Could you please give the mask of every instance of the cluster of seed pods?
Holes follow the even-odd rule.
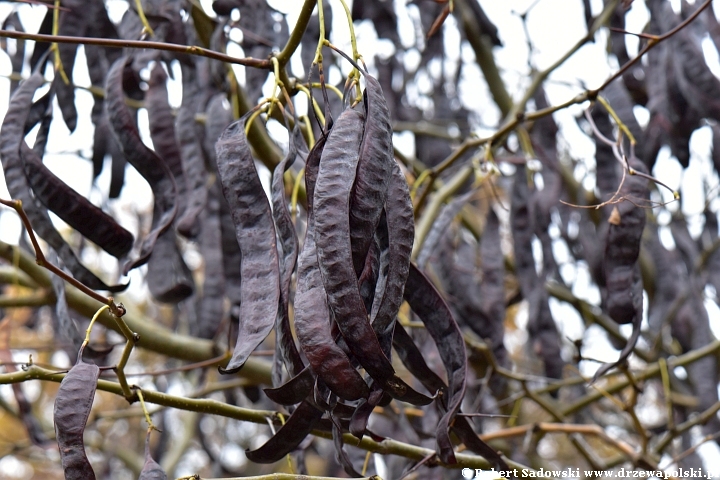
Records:
[[[291,417],[264,446],[246,453],[250,460],[263,463],[277,461],[300,444],[311,431],[329,421],[340,462],[349,474],[358,475],[343,449],[342,433],[348,431],[359,438],[368,433],[366,424],[373,409],[396,400],[423,406],[435,401],[444,413],[437,428],[437,451],[442,462],[455,463],[451,428],[467,445],[500,467],[505,464],[500,455],[479,440],[463,417],[457,417],[466,387],[466,356],[463,337],[447,305],[425,275],[410,260],[414,235],[413,211],[406,178],[394,158],[388,109],[378,81],[364,71],[365,91],[358,105],[347,105],[334,122],[329,115],[323,134],[307,154],[291,133],[289,153],[272,174],[272,209],[259,179],[244,128],[252,111],[226,128],[216,144],[217,174],[235,226],[241,254],[241,285],[238,335],[232,358],[222,373],[235,373],[275,327],[278,362],[282,362],[290,379],[266,392],[271,399],[292,409]],[[448,384],[428,367],[419,349],[396,318],[404,300],[422,321],[435,342],[446,369]],[[307,218],[303,242],[299,241],[284,198],[283,173],[297,160],[304,161]],[[414,373],[427,392],[419,392],[397,375],[391,361],[393,347],[409,372]],[[292,335],[288,304],[293,273],[296,278],[293,312],[297,343]]]

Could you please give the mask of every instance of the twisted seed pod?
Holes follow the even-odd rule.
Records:
[[[39,71],[35,71],[30,78],[22,83],[13,95],[0,130],[0,157],[8,191],[13,198],[22,201],[24,209],[35,232],[54,249],[75,278],[89,287],[98,290],[123,291],[128,285],[108,286],[81,264],[70,247],[54,227],[46,210],[35,197],[30,194],[31,190],[24,172],[22,156],[24,140],[24,131],[32,106],[32,97],[37,89],[44,83],[44,78]],[[26,152],[32,151],[25,145]]]
[[[261,447],[255,450],[249,450],[244,452],[249,460],[256,463],[273,463],[281,459],[300,444],[305,437],[311,432],[320,421],[323,412],[307,401],[302,401],[280,429]]]
[[[170,227],[176,216],[178,209],[176,184],[172,173],[165,162],[154,152],[145,146],[141,139],[131,113],[125,102],[125,84],[137,86],[137,79],[130,67],[130,59],[123,57],[114,63],[107,75],[105,108],[111,127],[121,146],[126,159],[143,177],[151,187],[154,197],[154,210],[151,230],[143,240],[137,259],[125,265],[124,269],[125,273],[132,269],[147,263],[157,238]]]

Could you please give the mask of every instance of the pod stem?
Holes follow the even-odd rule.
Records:
[[[32,228],[30,221],[22,207],[22,202],[18,200],[5,200],[0,198],[0,204],[14,209],[18,214],[28,234],[35,253],[37,264],[55,274],[88,296],[109,307],[110,311],[117,317],[121,317],[127,312],[122,304],[115,304],[113,296],[106,297],[96,292],[87,286],[47,260],[42,251]]]

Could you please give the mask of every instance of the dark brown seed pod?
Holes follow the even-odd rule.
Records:
[[[377,235],[379,239],[386,237],[380,241],[382,250],[386,250],[387,260],[383,263],[386,267],[386,271],[381,276],[384,280],[377,290],[382,293],[378,301],[373,306],[371,317],[372,326],[378,338],[383,351],[388,356],[391,350],[392,338],[398,312],[403,300],[403,294],[408,275],[414,237],[413,209],[406,180],[398,165],[392,160],[387,199],[385,206],[385,223],[381,222]],[[386,229],[386,233],[382,232],[383,225]]]
[[[448,386],[435,372],[429,368],[422,353],[402,325],[398,324],[395,329],[393,344],[401,360],[406,367],[428,390],[441,392],[440,401],[440,408],[446,412]],[[497,470],[510,470],[507,464],[499,453],[479,438],[465,418],[456,414],[452,426],[453,431],[464,444],[467,449],[483,456],[492,463]]]
[[[395,371],[383,351],[369,321],[359,289],[351,253],[349,216],[350,200],[349,194],[353,183],[358,162],[362,115],[352,109],[346,109],[337,120],[323,150],[314,196],[314,236],[317,247],[317,257],[330,311],[351,352],[372,378],[379,382],[386,391],[396,398],[418,404],[426,404],[432,402],[430,398],[416,392],[395,375]],[[317,371],[313,363],[313,368],[323,380],[329,381]],[[345,398],[342,394],[333,390],[340,398]]]
[[[407,282],[405,287],[404,296],[413,311],[420,317],[436,344],[446,370],[449,381],[449,387],[443,401],[446,407],[446,412],[441,418],[437,428],[436,437],[438,455],[444,463],[456,463],[452,442],[449,435],[450,426],[461,405],[466,386],[466,375],[467,363],[464,340],[461,332],[448,307],[435,288],[420,270],[411,263]]]
[[[57,98],[64,121],[71,133],[75,130],[77,123],[77,112],[75,104],[75,87],[73,83],[73,72],[78,46],[71,44],[57,44],[58,53],[66,78],[56,72],[53,86],[57,93]],[[81,0],[68,0],[63,3],[63,8],[59,17],[58,35],[69,36],[85,36],[90,17],[86,14],[89,3],[93,9],[97,7],[95,0],[88,2]]]
[[[185,211],[188,197],[186,177],[176,136],[175,125],[175,118],[169,103],[167,85],[167,74],[161,63],[157,62],[151,72],[147,90],[145,94],[145,103],[147,108],[150,134],[155,153],[163,160],[172,174],[176,184],[178,209],[176,219],[180,218]]]
[[[366,399],[361,399],[351,417],[349,427],[349,432],[359,439],[362,439],[366,429],[369,419],[369,418],[375,407],[379,405],[383,399],[384,392],[380,386],[375,382],[372,383],[370,396]]]
[[[160,465],[152,458],[150,451],[150,430],[147,433],[145,444],[145,461],[138,480],[167,480],[167,475]]]
[[[125,93],[126,85],[137,86],[137,79],[130,67],[131,61],[124,56],[114,63],[107,75],[105,108],[107,117],[127,160],[143,177],[151,187],[154,197],[154,210],[151,230],[143,240],[137,259],[125,265],[124,270],[125,274],[132,269],[147,263],[157,238],[170,227],[177,213],[177,189],[173,175],[164,161],[154,152],[145,146],[141,139],[131,113],[125,102]]]
[[[31,77],[19,86],[11,100],[0,130],[0,159],[2,163],[5,179],[10,195],[15,199],[22,201],[24,209],[36,233],[54,249],[75,278],[89,287],[98,290],[121,291],[125,289],[127,285],[108,286],[82,265],[69,246],[55,229],[46,210],[32,194],[25,175],[21,155],[21,147],[24,142],[24,129],[32,103],[32,97],[37,89],[44,83],[44,79],[38,70]]]
[[[220,226],[223,268],[225,297],[226,295],[230,303],[230,311],[233,312],[239,308],[242,292],[242,273],[241,269],[242,261],[242,254],[236,237],[234,225],[228,204],[222,194],[218,184],[220,207]]]
[[[188,182],[178,144],[174,125],[175,121],[168,99],[167,83],[167,75],[159,61],[152,70],[146,97],[151,139],[156,153],[165,163],[172,174],[177,187],[178,211],[177,219],[178,231],[181,217],[186,211],[189,194],[187,186]],[[159,236],[153,249],[157,254],[149,258],[148,265],[147,282],[150,292],[157,301],[168,303],[178,303],[192,295],[194,288],[194,283],[190,269],[186,265],[178,246],[174,229],[168,229]],[[203,184],[203,191],[206,196],[204,175],[201,180]],[[194,135],[190,134],[190,140],[196,140]]]
[[[366,88],[364,92],[365,121],[356,174],[351,193],[350,224],[350,233],[354,267],[358,276],[362,269],[384,206],[393,169],[394,159],[389,111],[379,82],[372,76],[365,74]]]
[[[225,129],[216,145],[217,168],[224,196],[228,203],[236,231],[237,242],[242,253],[241,273],[242,279],[238,337],[232,359],[222,373],[233,373],[239,370],[252,352],[267,336],[274,326],[280,302],[280,273],[275,231],[270,206],[257,173],[244,130],[247,115]]]
[[[643,285],[638,258],[646,217],[643,206],[648,200],[648,180],[640,176],[627,174],[619,193],[625,200],[618,204],[619,224],[609,223],[606,240],[604,264],[605,280],[604,305],[611,318],[621,324],[632,323],[633,330],[617,361],[605,364],[595,373],[595,380],[620,363],[625,361],[632,351],[639,337],[642,319],[643,303],[642,295]],[[629,163],[630,167],[641,172],[646,172],[644,165],[634,157]]]
[[[186,264],[179,249],[175,233],[172,229],[168,229],[158,237],[153,250],[154,254],[149,258],[146,280],[151,295],[159,302],[176,304],[186,299],[192,295],[195,288],[192,273]]]
[[[88,239],[96,244],[104,250],[117,258],[123,258],[132,248],[134,239],[132,234],[121,226],[110,216],[97,207],[62,181],[46,167],[34,151],[22,141],[21,146],[21,154],[26,177],[37,199],[50,210]]]
[[[302,441],[315,427],[320,422],[323,412],[307,401],[302,401],[280,429],[261,447],[255,450],[249,450],[245,452],[248,459],[253,462],[258,463],[273,463],[278,461],[297,447]]]
[[[92,480],[96,478],[92,467],[87,458],[84,447],[83,435],[93,402],[100,370],[97,365],[84,363],[82,359],[82,347],[75,365],[62,380],[56,398],[54,406],[54,420],[56,436],[66,480]]]
[[[299,247],[298,240],[286,200],[283,179],[284,174],[294,163],[298,155],[298,151],[295,142],[297,132],[290,132],[288,154],[276,167],[273,173],[271,185],[272,211],[282,251],[280,259],[281,279],[281,302],[276,323],[276,349],[277,353],[273,370],[275,385],[279,385],[281,376],[280,361],[284,364],[290,376],[295,376],[305,367],[292,335],[289,318],[288,308],[292,275],[296,266]]]
[[[200,250],[204,260],[204,280],[202,284],[202,295],[198,301],[196,322],[191,325],[191,333],[201,338],[213,339],[219,328],[224,314],[225,272],[226,267],[223,260],[221,217],[221,202],[224,202],[219,186],[216,181],[211,187],[208,196],[205,212],[201,219]],[[237,246],[233,233],[231,240]]]
[[[315,377],[312,371],[309,367],[305,367],[303,370],[279,387],[264,389],[264,391],[271,400],[281,405],[294,405],[302,401],[310,394],[315,383]]]
[[[366,383],[352,365],[345,352],[337,345],[331,332],[331,318],[321,274],[317,264],[317,258],[314,235],[314,214],[311,213],[304,245],[298,261],[297,283],[294,306],[295,312],[295,327],[300,345],[314,373],[326,382],[327,387],[334,393],[345,400],[354,400],[367,397],[369,392]]]
[[[339,418],[332,411],[330,414],[330,418],[332,426],[332,435],[336,456],[336,460],[350,477],[361,477],[362,475],[356,471],[349,457],[344,449],[343,429]]]
[[[331,319],[327,304],[327,300],[318,266],[314,232],[315,218],[313,197],[323,151],[328,137],[323,134],[309,153],[306,162],[305,179],[307,198],[308,224],[304,244],[298,260],[297,283],[294,306],[295,314],[295,326],[301,348],[308,360],[314,374],[325,380],[328,388],[342,398],[348,400],[354,400],[366,397],[368,393],[367,385],[351,363],[346,354],[335,342],[331,330]],[[306,390],[310,374],[301,372],[297,377],[303,376],[302,393]]]
[[[505,300],[505,275],[504,258],[501,246],[500,221],[492,208],[488,212],[486,223],[481,241],[481,251],[483,279],[479,291],[481,308],[490,326],[490,330],[486,336],[497,361],[502,365],[507,366],[509,359],[503,343],[504,338]]]
[[[178,113],[175,129],[187,185],[188,196],[185,210],[179,217],[176,223],[178,232],[187,237],[192,237],[198,233],[200,215],[204,210],[208,200],[207,173],[202,149],[201,138],[198,138],[195,116],[202,99],[201,91],[191,77],[187,82],[184,76],[183,87],[183,101]]]
[[[0,42],[0,46],[10,58],[13,72],[22,72],[25,57],[26,47],[26,42],[23,40],[16,40],[14,52],[11,52],[8,40],[3,38]],[[19,32],[23,32],[25,31],[17,11],[13,11],[4,21],[2,27],[3,30],[13,30]],[[14,92],[19,83],[18,80],[11,80],[10,87],[10,93]]]
[[[361,273],[358,279],[359,291],[364,303],[367,312],[372,312],[375,299],[375,293],[378,288],[384,289],[384,283],[380,286],[379,282],[383,282],[387,279],[384,277],[380,279],[381,259],[383,263],[382,268],[386,270],[385,266],[387,263],[387,255],[382,257],[383,253],[380,246],[377,237],[371,245],[370,249],[365,259],[365,264]],[[386,225],[382,223],[384,219],[382,217],[380,227],[386,235]]]

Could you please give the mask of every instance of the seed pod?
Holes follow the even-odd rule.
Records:
[[[464,341],[462,334],[447,305],[434,287],[421,271],[411,263],[407,282],[404,291],[404,297],[414,312],[420,317],[436,344],[446,370],[449,383],[448,394],[442,397],[447,412],[440,419],[436,433],[437,451],[441,460],[446,463],[455,463],[456,459],[449,433],[450,426],[460,408],[465,392],[467,362]]]
[[[626,200],[617,205],[620,219],[620,224],[610,224],[606,238],[604,266],[606,282],[606,297],[605,302],[608,313],[617,323],[622,324],[632,323],[637,319],[638,313],[635,307],[637,302],[642,303],[642,289],[638,292],[634,286],[636,274],[636,267],[640,249],[640,243],[645,223],[645,211],[640,205],[648,199],[647,179],[634,175],[626,175],[625,180],[620,193]],[[639,171],[644,171],[644,167],[636,161],[630,164]]]
[[[93,94],[93,107],[91,111],[91,121],[95,128],[93,136],[93,149],[91,159],[93,166],[93,178],[97,178],[102,171],[104,164],[105,157],[108,152],[108,143],[113,139],[108,129],[107,122],[104,113],[104,97]],[[108,67],[108,63],[102,51],[101,47],[92,45],[86,45],[84,49],[87,60],[88,70],[91,83],[94,87],[102,88]]]
[[[13,198],[21,201],[35,232],[55,250],[75,278],[91,288],[101,290],[120,291],[125,289],[127,285],[108,286],[82,265],[71,249],[55,229],[45,209],[36,198],[30,195],[31,190],[25,175],[21,155],[21,146],[25,143],[23,133],[30,108],[32,96],[45,79],[37,70],[32,76],[18,87],[10,103],[0,130],[0,157],[7,187],[10,194]]]
[[[434,372],[428,366],[422,353],[402,325],[398,324],[395,329],[393,344],[401,360],[406,367],[428,390],[441,392],[440,405],[442,411],[447,411],[447,396],[448,388],[444,381]],[[481,455],[491,462],[497,470],[510,470],[507,464],[499,453],[479,438],[465,418],[461,416],[455,416],[452,426],[453,431],[469,450]]]
[[[74,229],[109,253],[117,258],[121,258],[131,250],[134,238],[132,234],[121,226],[110,216],[97,207],[62,181],[46,167],[34,151],[22,141],[20,150],[23,161],[25,175],[37,199]]]
[[[231,307],[231,312],[239,308],[242,295],[242,273],[241,269],[242,261],[242,256],[235,232],[235,228],[227,201],[220,192],[219,196],[220,206],[220,223],[223,269],[225,288],[225,294],[229,299]]]
[[[297,283],[294,306],[295,314],[295,327],[300,346],[315,374],[324,381],[329,389],[341,398],[351,400],[367,397],[369,392],[366,384],[350,362],[346,354],[335,342],[330,327],[331,319],[321,275],[318,266],[315,239],[315,207],[313,198],[321,160],[328,136],[322,135],[308,155],[306,163],[305,178],[307,197],[308,222],[304,244],[298,260]],[[355,112],[347,115],[357,115]]]
[[[297,283],[294,307],[295,311],[295,327],[300,345],[313,371],[319,378],[324,380],[330,390],[341,398],[348,400],[354,400],[367,397],[369,392],[365,382],[350,362],[345,352],[336,343],[330,329],[330,314],[320,271],[318,267],[314,233],[314,214],[311,210],[305,241],[298,262]]]
[[[374,381],[368,399],[361,399],[352,415],[349,427],[349,431],[356,437],[361,440],[365,432],[369,418],[375,407],[380,404],[383,399],[384,391]]]
[[[203,144],[203,150],[210,163],[209,167],[212,171],[216,171],[215,144],[226,127],[234,121],[232,111],[225,107],[227,100],[226,94],[222,93],[218,93],[211,97],[207,105],[205,112],[206,119],[205,128],[205,134]]]
[[[84,447],[83,434],[91,409],[96,389],[100,371],[98,365],[83,363],[82,358],[82,347],[79,352],[77,362],[62,380],[54,404],[54,420],[56,436],[66,480],[87,480],[96,478],[92,467],[87,458]]]
[[[416,392],[395,375],[394,369],[385,355],[369,322],[363,301],[359,291],[351,250],[349,216],[350,201],[349,194],[354,179],[357,166],[362,118],[361,114],[351,109],[346,109],[336,122],[324,148],[314,193],[314,236],[317,247],[317,257],[330,311],[351,352],[372,378],[379,382],[386,391],[396,398],[425,405],[432,400]],[[333,392],[345,399],[340,393]],[[329,380],[319,375],[324,381]]]
[[[48,61],[48,57],[46,54],[50,47],[51,43],[37,42],[34,47],[30,61],[30,65],[33,71],[34,71],[40,67],[40,69],[44,68],[44,64]],[[48,9],[39,28],[38,33],[47,35],[52,34],[54,20],[53,19],[54,13],[53,9]]]
[[[641,239],[645,223],[645,211],[642,205],[647,201],[649,194],[646,179],[637,175],[627,175],[619,194],[626,200],[617,205],[620,219],[619,224],[610,224],[606,238],[604,266],[606,284],[604,299],[605,308],[613,320],[621,324],[632,323],[633,330],[617,361],[605,364],[596,372],[594,379],[596,379],[627,358],[632,351],[639,337],[642,318],[643,302],[642,298],[643,286],[638,259]],[[638,159],[630,159],[630,167],[645,173],[645,166]]]
[[[302,401],[280,429],[261,447],[255,450],[249,450],[244,452],[249,460],[256,463],[273,463],[278,461],[298,446],[302,441],[315,427],[320,422],[323,412],[315,407],[307,401]]]
[[[521,166],[516,171],[512,194],[511,217],[511,229],[513,236],[513,247],[515,259],[515,275],[520,284],[522,295],[527,299],[530,311],[529,316],[528,331],[533,341],[534,352],[543,360],[546,374],[552,378],[558,378],[561,374],[564,363],[560,355],[560,345],[556,326],[549,307],[547,294],[544,285],[544,279],[539,277],[536,270],[532,247],[534,228],[533,222],[534,216],[530,209],[529,201],[531,194],[527,180],[527,172],[525,166]]]
[[[168,100],[167,83],[167,74],[160,63],[156,63],[151,73],[146,99],[151,137],[155,151],[166,164],[172,174],[178,189],[178,208],[177,222],[179,226],[181,215],[185,213],[188,198],[187,179],[175,135],[174,118]],[[173,229],[168,229],[158,237],[154,250],[158,253],[151,257],[148,263],[147,283],[151,293],[156,300],[167,303],[178,303],[192,295],[194,288],[194,282],[190,270],[186,265],[178,246]],[[192,141],[196,137],[189,132],[188,136]],[[206,194],[203,175],[203,193]]]
[[[242,286],[239,318],[241,323],[232,359],[222,373],[233,373],[239,370],[253,351],[267,336],[274,325],[280,301],[280,273],[275,231],[270,206],[257,173],[244,130],[247,115],[225,129],[216,145],[217,166],[224,196],[228,203],[236,231],[237,242],[242,253]]]
[[[0,40],[0,47],[10,58],[12,68],[12,72],[21,72],[23,68],[26,44],[24,40],[16,40],[14,52],[11,55],[9,47],[8,39],[4,38]],[[25,31],[17,11],[12,11],[3,23],[2,28],[4,30],[13,30],[17,32],[23,32]],[[10,94],[15,91],[19,83],[18,80],[11,80],[10,87]]]
[[[376,232],[376,239],[373,241],[365,259],[365,264],[358,280],[359,291],[367,312],[372,312],[375,304],[376,290],[382,292],[386,281],[386,277],[381,275],[380,270],[386,271],[387,259],[387,246],[382,252],[377,239],[378,232]],[[387,239],[387,228],[382,217],[379,227]],[[377,294],[379,299],[382,294]],[[389,353],[385,352],[389,359]]]
[[[188,195],[187,190],[187,182],[176,137],[174,116],[168,100],[167,75],[161,63],[157,62],[151,72],[147,90],[145,94],[145,103],[147,108],[150,134],[155,153],[163,160],[172,174],[177,188],[177,201],[178,205],[177,220],[185,212]]]
[[[167,475],[160,465],[153,459],[150,453],[150,431],[148,431],[145,444],[145,461],[138,480],[167,480]]]
[[[371,316],[372,327],[378,338],[384,354],[389,357],[391,350],[393,333],[399,308],[402,303],[404,287],[407,280],[414,237],[413,209],[406,180],[398,165],[393,160],[389,181],[387,200],[385,204],[385,220],[378,229],[377,235],[387,260],[383,262],[387,270],[382,273],[383,283],[378,285],[379,300],[374,306]]]
[[[462,208],[476,193],[475,191],[470,191],[451,200],[448,204],[443,207],[441,212],[436,219],[422,246],[417,258],[416,265],[422,270],[424,270],[434,251],[447,231],[453,221]]]
[[[114,63],[107,76],[105,109],[112,129],[122,147],[126,159],[143,177],[150,184],[154,197],[154,210],[151,230],[143,240],[138,258],[124,266],[125,273],[132,269],[147,263],[157,238],[170,227],[177,213],[177,189],[173,176],[165,162],[154,152],[145,146],[142,141],[129,109],[125,103],[125,84],[137,87],[137,79],[133,71],[129,69],[130,63],[129,58],[123,57]]]
[[[357,276],[361,272],[385,203],[389,181],[392,175],[394,160],[389,110],[378,81],[369,75],[365,75],[366,87],[364,94],[365,119],[356,172],[351,194],[350,207],[350,235],[353,263]]]
[[[603,201],[610,200],[615,193],[619,182],[620,174],[619,164],[613,153],[612,147],[603,142],[599,138],[595,138],[596,185],[600,194],[599,198]],[[592,117],[599,132],[608,137],[613,137],[613,127],[606,111],[596,106],[592,112]],[[606,221],[612,210],[612,205],[607,205],[601,209],[603,221]]]
[[[75,105],[75,87],[73,83],[73,72],[78,46],[71,44],[58,44],[57,50],[66,78],[63,78],[57,71],[53,82],[53,86],[57,93],[57,98],[64,121],[71,133],[75,130],[77,123],[77,111]],[[81,0],[65,0],[63,4],[63,8],[59,17],[58,35],[67,36],[85,36],[89,18],[87,14],[88,7],[97,9],[97,5],[91,5],[98,0],[88,2]]]
[[[146,281],[151,294],[157,301],[165,303],[176,304],[186,299],[192,295],[195,287],[191,271],[186,264],[179,249],[175,233],[172,229],[168,229],[158,237],[153,249],[154,255],[149,258]]]
[[[492,208],[490,207],[480,243],[480,252],[482,260],[482,281],[479,288],[480,304],[481,309],[490,327],[485,337],[495,357],[499,364],[507,367],[509,363],[508,354],[504,346],[505,292],[505,275],[504,258],[501,246],[500,224],[497,216]],[[491,387],[503,382],[494,377],[495,382],[490,383]]]
[[[224,311],[225,273],[226,266],[223,260],[223,250],[221,222],[221,202],[224,202],[218,184],[214,183],[210,189],[205,212],[201,219],[200,250],[204,260],[204,280],[202,284],[202,295],[198,301],[196,322],[191,325],[191,333],[201,338],[212,339],[217,332],[222,320]],[[237,247],[237,243],[232,235],[232,241]]]
[[[330,418],[332,426],[332,436],[336,454],[336,460],[350,477],[361,477],[362,475],[355,470],[350,459],[344,449],[343,429],[339,418],[332,411],[330,414]]]
[[[276,321],[276,357],[273,368],[273,381],[275,385],[279,385],[281,376],[281,362],[284,364],[290,376],[295,376],[304,368],[304,364],[300,356],[291,332],[288,309],[292,275],[296,265],[299,247],[297,237],[287,204],[283,179],[284,174],[294,163],[298,155],[297,148],[295,142],[296,137],[295,132],[290,132],[288,154],[276,167],[273,173],[271,187],[272,201],[273,207],[272,211],[282,251],[280,259],[281,281],[280,286],[281,302]]]
[[[199,227],[198,219],[203,211],[208,200],[207,175],[202,149],[201,139],[198,138],[195,117],[202,98],[201,92],[192,78],[186,80],[184,74],[183,81],[183,100],[178,113],[175,130],[180,148],[180,154],[187,184],[188,197],[186,209],[177,221],[177,229],[179,233],[187,237],[192,237],[196,235]]]
[[[315,383],[315,377],[310,367],[306,367],[281,386],[274,388],[268,388],[263,390],[271,400],[281,405],[294,405],[302,401],[310,394]]]

